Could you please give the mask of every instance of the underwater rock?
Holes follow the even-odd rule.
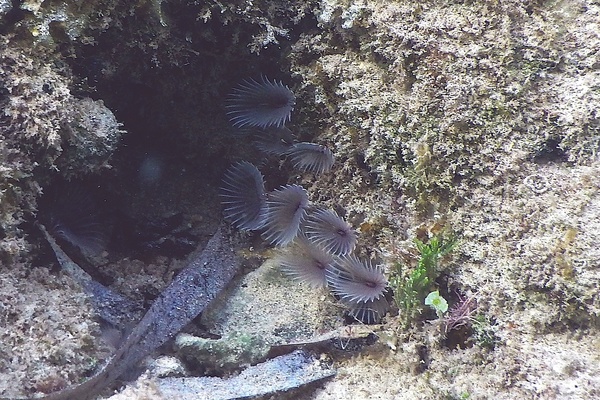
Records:
[[[280,271],[273,260],[268,260],[257,269],[238,280],[208,307],[202,315],[202,323],[210,332],[224,336],[245,334],[254,337],[261,337],[268,345],[284,344],[306,340],[315,337],[317,333],[339,325],[335,316],[336,310],[333,298],[324,290],[316,290],[307,285],[298,284],[287,277]]]
[[[160,394],[160,398],[166,400],[193,400],[197,399],[212,400],[226,400],[255,398],[261,396],[281,396],[283,392],[293,391],[311,383],[321,381],[334,376],[336,372],[328,363],[319,360],[313,356],[302,351],[297,351],[248,368],[236,376],[229,378],[210,377],[190,378],[168,378],[152,381],[151,388],[143,387],[138,391],[134,389],[128,392],[129,398],[142,399],[150,391],[156,395]],[[122,395],[118,394],[109,399],[123,399]]]
[[[102,100],[95,101],[89,98],[84,98],[79,100],[74,100],[71,109],[70,122],[65,126],[66,138],[66,144],[63,153],[57,162],[66,177],[73,175],[79,176],[83,174],[98,172],[99,168],[109,168],[108,161],[117,147],[122,131],[118,122],[112,111],[105,106]]]
[[[210,372],[210,374],[230,372],[246,366],[255,364],[266,359],[267,354],[270,348],[263,337],[242,333],[232,332],[219,339],[207,339],[185,334],[178,335],[175,342],[175,348],[179,357]]]
[[[184,377],[189,375],[189,374],[182,362],[178,358],[170,356],[161,356],[151,361],[148,366],[148,374],[151,376],[160,378],[175,377]]]

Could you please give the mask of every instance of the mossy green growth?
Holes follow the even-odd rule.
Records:
[[[410,273],[406,272],[402,264],[397,263],[390,278],[390,283],[394,291],[394,298],[400,312],[401,317],[405,326],[408,326],[421,312],[423,303],[426,296],[432,290],[434,282],[439,274],[439,259],[448,254],[455,248],[457,241],[454,237],[445,237],[440,235],[432,237],[426,244],[416,239],[415,243],[420,255],[417,267]]]

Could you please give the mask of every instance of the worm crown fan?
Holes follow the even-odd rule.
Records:
[[[228,117],[233,125],[238,128],[249,127],[256,127],[265,128],[274,126],[279,127],[284,126],[286,122],[290,121],[292,112],[295,105],[295,97],[292,91],[280,81],[271,81],[263,75],[259,80],[249,79],[243,82],[233,90],[229,97],[226,105]]]
[[[265,222],[266,201],[263,177],[259,170],[253,164],[243,161],[233,165],[226,171],[221,188],[220,194],[224,210],[225,218],[229,220],[236,227],[243,230],[256,230],[262,228]]]
[[[300,226],[304,219],[309,205],[308,195],[305,189],[299,185],[286,185],[268,194],[267,209],[265,219],[265,224],[266,230],[263,235],[267,241],[279,246],[283,246],[291,242],[297,235],[300,229]]]
[[[357,241],[357,235],[353,228],[333,211],[325,209],[318,209],[308,215],[304,230],[309,240],[314,243],[322,247],[327,251],[336,255],[345,255],[351,253],[355,248]]]
[[[329,253],[320,247],[316,246],[308,241],[305,236],[300,234],[294,240],[291,245],[282,250],[276,259],[277,264],[279,265],[283,273],[300,282],[306,283],[315,288],[325,287],[327,283],[325,273],[326,269],[329,268],[333,261],[333,256]]]
[[[387,286],[387,282],[381,265],[374,265],[369,261],[364,262],[352,255],[337,258],[331,269],[326,270],[327,281],[333,293],[337,295],[343,300],[352,303],[364,303],[376,300],[384,296]]]

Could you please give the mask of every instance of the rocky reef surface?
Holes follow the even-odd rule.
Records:
[[[248,365],[265,361],[269,348],[306,341],[327,332],[365,329],[371,339],[356,344],[338,335],[325,346],[310,350],[338,371],[335,377],[292,393],[292,398],[321,399],[430,399],[597,398],[599,394],[600,260],[599,140],[600,136],[600,4],[594,0],[528,1],[240,0],[225,2],[209,0],[52,2],[48,1],[0,1],[0,397],[9,398],[48,394],[85,380],[101,366],[130,327],[110,329],[100,323],[82,288],[60,269],[36,224],[43,222],[88,274],[147,309],[183,267],[188,256],[206,243],[222,219],[218,192],[225,169],[242,158],[261,166],[269,190],[285,184],[302,184],[313,202],[334,209],[359,231],[358,255],[383,262],[388,278],[417,268],[419,252],[415,244],[446,234],[458,239],[455,249],[440,261],[440,271],[432,284],[454,307],[465,299],[475,299],[469,327],[449,335],[442,320],[421,304],[417,317],[407,324],[390,291],[392,308],[379,325],[350,325],[343,307],[329,294],[290,282],[272,261],[276,252],[254,233],[239,242],[246,269],[211,307],[161,353],[178,357],[166,373],[151,359],[142,366],[149,371],[136,380],[136,371],[103,394],[116,398],[162,398],[159,380],[164,376],[233,375]],[[267,158],[227,120],[226,98],[241,80],[264,75],[284,82],[297,96],[289,127],[297,139],[326,145],[336,157],[332,170],[322,174],[300,173],[278,158]],[[223,359],[202,347],[227,349]]]

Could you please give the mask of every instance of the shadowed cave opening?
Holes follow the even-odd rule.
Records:
[[[294,37],[298,37],[300,31],[315,24],[314,17],[308,17],[287,40],[280,38],[280,46],[268,45],[258,54],[252,54],[247,44],[257,31],[257,26],[246,22],[225,24],[216,17],[204,23],[195,19],[189,5],[172,5],[166,12],[168,26],[161,26],[155,18],[153,27],[146,27],[134,16],[125,19],[123,26],[110,28],[99,36],[94,44],[75,47],[76,57],[69,57],[76,84],[73,90],[78,96],[101,100],[114,114],[125,132],[110,162],[111,168],[98,175],[89,176],[79,181],[67,182],[58,177],[45,188],[46,195],[40,199],[41,219],[58,207],[58,213],[67,208],[85,215],[92,201],[102,219],[102,235],[109,231],[103,255],[95,260],[80,256],[81,250],[62,239],[61,243],[77,262],[101,283],[109,286],[122,277],[127,279],[127,272],[120,270],[123,260],[140,260],[144,263],[167,265],[158,275],[182,267],[173,260],[183,260],[199,246],[206,244],[223,218],[218,193],[224,171],[234,162],[243,159],[257,162],[263,157],[231,124],[226,115],[225,101],[233,88],[243,80],[263,75],[283,82],[291,88],[296,83],[286,71],[289,67],[286,58]],[[148,305],[161,292],[153,285],[143,282],[138,296]],[[288,175],[275,166],[268,172],[274,184],[285,184]],[[86,190],[87,194],[71,199],[57,200],[56,192],[66,193]],[[252,244],[265,247],[258,234]]]

